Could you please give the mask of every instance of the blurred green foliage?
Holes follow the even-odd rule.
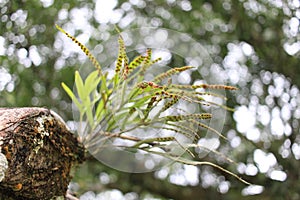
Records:
[[[299,199],[300,184],[299,179],[300,140],[299,136],[300,102],[299,90],[300,84],[299,73],[299,3],[293,1],[249,0],[202,1],[195,0],[117,1],[114,11],[120,17],[114,20],[101,20],[97,15],[97,1],[14,1],[2,0],[0,4],[1,13],[0,32],[0,105],[13,107],[26,106],[44,106],[52,109],[63,116],[64,120],[73,120],[71,102],[60,86],[62,81],[71,86],[74,81],[74,72],[85,62],[80,51],[75,50],[61,38],[57,34],[54,24],[60,24],[77,37],[89,36],[85,44],[89,47],[95,47],[95,53],[106,46],[99,46],[114,30],[113,25],[116,24],[122,29],[146,26],[162,27],[188,33],[205,47],[212,58],[214,63],[230,84],[241,88],[234,96],[229,96],[229,106],[235,106],[249,112],[254,120],[250,128],[256,128],[254,132],[242,129],[248,124],[241,124],[239,112],[235,112],[234,116],[228,116],[223,132],[231,141],[220,146],[218,150],[239,162],[238,171],[243,174],[247,174],[247,181],[264,186],[264,190],[258,195],[240,196],[248,192],[244,185],[225,174],[207,167],[201,167],[198,173],[198,184],[192,185],[188,182],[181,185],[172,180],[173,174],[184,173],[184,167],[176,165],[155,173],[145,174],[127,174],[113,170],[92,159],[79,170],[74,181],[80,183],[81,193],[90,190],[100,193],[114,188],[122,191],[127,199],[134,199],[152,196],[165,199]],[[254,155],[262,154],[258,149],[276,159],[276,164],[269,167],[268,171],[263,171]],[[286,172],[287,178],[280,181],[274,179],[272,175],[275,170]],[[220,161],[219,165],[235,170],[236,166],[232,166]],[[182,60],[175,66],[183,66]],[[78,18],[82,19],[84,23],[78,23]],[[259,138],[252,138],[256,133]],[[175,58],[172,62],[178,62]],[[95,184],[89,184],[91,180]]]

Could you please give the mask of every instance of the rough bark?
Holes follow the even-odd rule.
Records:
[[[5,171],[3,180],[0,183],[0,199],[18,199],[22,200],[29,199],[33,200],[52,199],[59,196],[65,196],[69,182],[71,178],[70,173],[71,168],[74,164],[82,162],[84,157],[84,149],[80,144],[75,136],[70,132],[61,118],[56,113],[44,108],[0,108],[0,144],[1,152],[6,158],[8,162],[8,167]]]

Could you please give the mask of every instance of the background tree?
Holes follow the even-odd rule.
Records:
[[[1,8],[0,67],[0,106],[47,106],[62,115],[65,120],[72,120],[71,103],[59,85],[62,81],[69,85],[74,82],[73,77],[74,71],[85,61],[86,57],[57,35],[57,31],[54,27],[55,22],[61,25],[89,47],[95,47],[96,52],[106,48],[101,45],[114,30],[113,25],[117,24],[121,29],[146,26],[162,27],[185,32],[205,46],[213,60],[214,64],[212,69],[219,70],[220,75],[227,77],[228,84],[237,86],[241,90],[230,98],[229,105],[237,107],[233,115],[228,117],[223,132],[231,141],[220,145],[219,151],[239,162],[237,168],[240,173],[248,175],[247,180],[263,187],[248,187],[218,171],[208,167],[193,168],[177,165],[149,174],[128,174],[119,172],[109,168],[92,159],[78,170],[72,188],[80,187],[80,193],[90,190],[105,196],[117,195],[111,198],[123,198],[132,199],[153,196],[160,198],[187,199],[203,198],[208,199],[229,199],[240,198],[243,193],[247,199],[258,198],[249,194],[258,193],[260,199],[298,199],[300,187],[299,182],[299,170],[300,146],[299,135],[300,101],[299,88],[300,84],[298,64],[299,46],[299,3],[295,1],[239,1],[235,0],[217,1],[171,1],[123,1],[113,2],[111,9],[105,7],[103,2],[97,1],[80,2],[76,1],[28,1],[0,1]],[[192,182],[190,178],[184,175],[187,170],[194,170],[198,178]],[[176,66],[184,64],[184,60],[173,60]],[[222,166],[234,169],[236,167],[219,162]],[[103,17],[103,11],[113,10]],[[101,57],[99,62],[105,61],[106,57]]]

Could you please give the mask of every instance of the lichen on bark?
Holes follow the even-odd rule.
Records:
[[[72,166],[83,161],[84,157],[84,148],[78,141],[75,135],[71,133],[65,124],[58,115],[47,109],[43,108],[0,108],[0,144],[1,152],[8,161],[8,167],[5,171],[5,176],[0,183],[0,199],[31,199],[33,200],[52,199],[59,196],[65,196],[68,185],[71,179],[70,171]]]
[[[0,183],[5,177],[5,173],[8,167],[8,162],[6,156],[0,152]]]

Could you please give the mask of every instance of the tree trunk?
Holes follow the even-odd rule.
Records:
[[[1,151],[0,156],[0,199],[15,199],[22,200],[28,199],[35,200],[51,199],[61,196],[65,197],[68,185],[71,179],[70,170],[74,164],[83,162],[84,156],[84,149],[75,136],[69,131],[64,122],[56,113],[44,108],[0,108],[0,147]]]

